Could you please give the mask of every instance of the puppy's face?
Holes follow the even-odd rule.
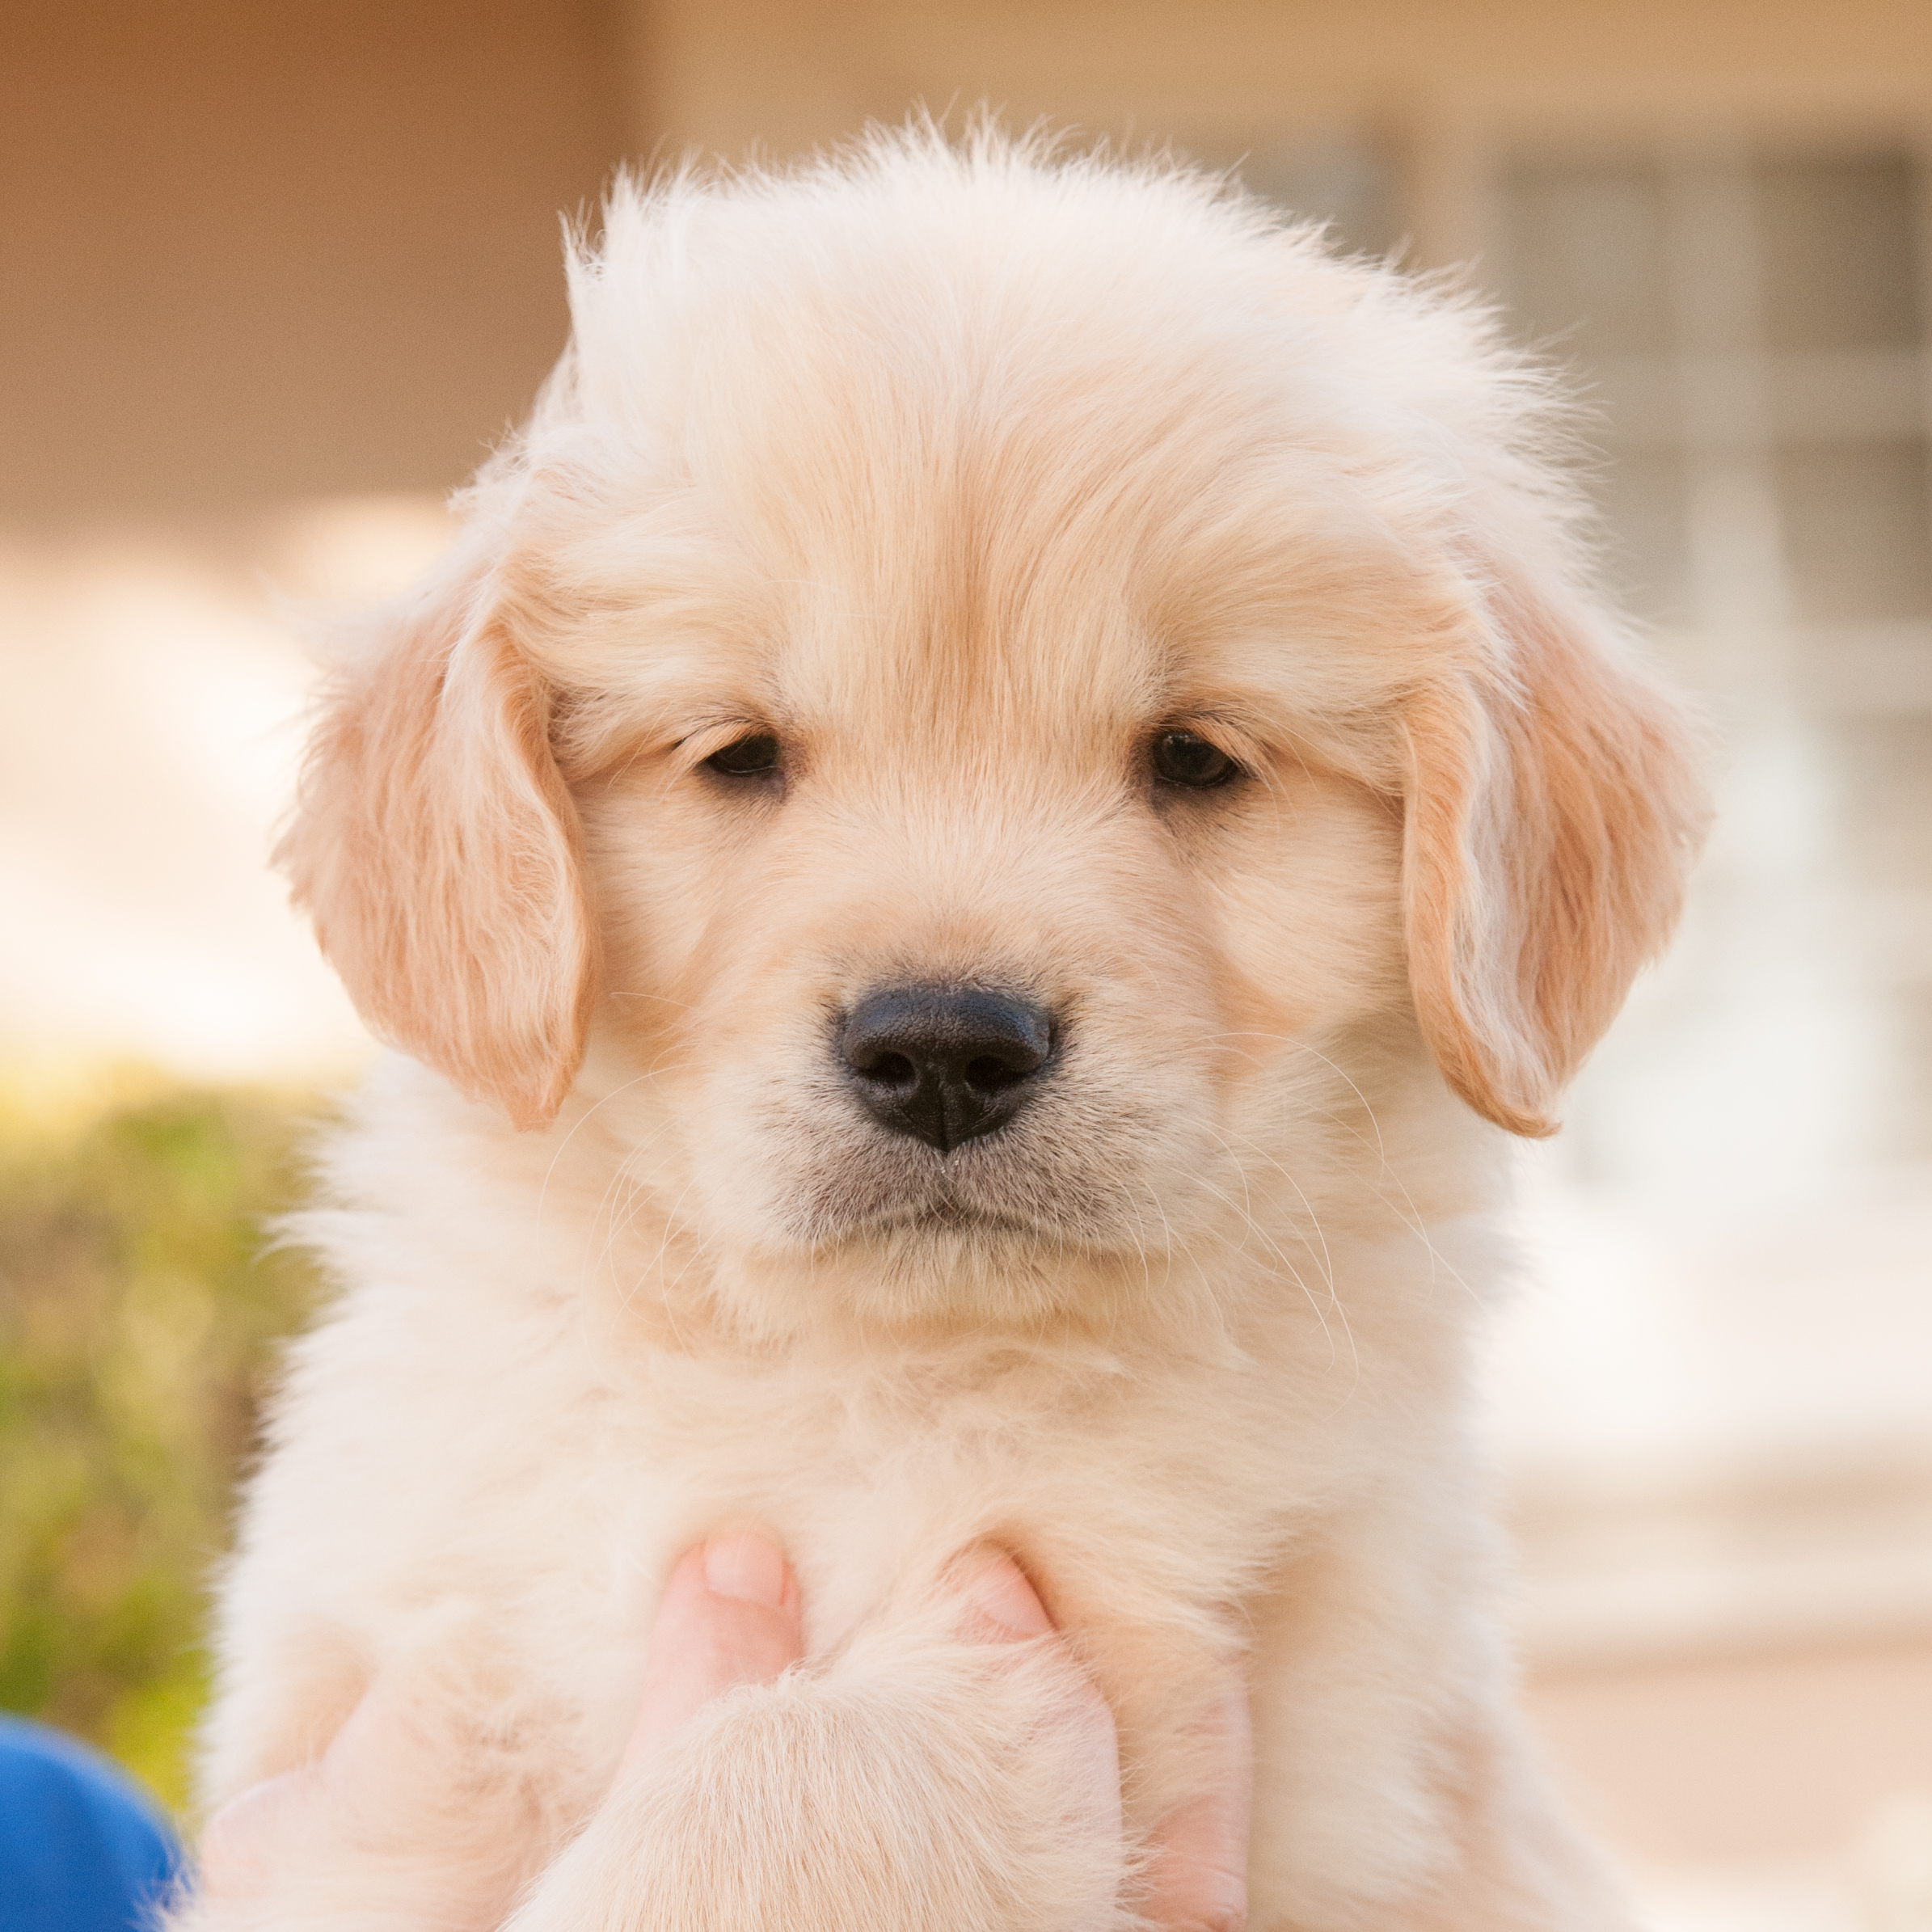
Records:
[[[631,1171],[714,1262],[872,1282],[903,1307],[1037,1304],[1218,1227],[1235,1240],[1341,1173],[1376,1162],[1389,1115],[1446,1119],[1450,1090],[1504,1127],[1546,1133],[1552,1099],[1670,923],[1699,802],[1673,712],[1629,667],[1573,583],[1547,479],[1509,439],[1509,371],[1466,323],[1378,272],[1343,267],[1177,183],[987,169],[935,151],[774,217],[774,201],[705,205],[716,273],[689,276],[670,214],[637,209],[579,285],[579,347],[525,442],[483,486],[465,550],[347,688],[321,738],[286,857],[329,948],[375,1026],[528,1125],[555,1112],[593,1031],[621,1074],[602,1109],[634,1133]]]
[[[794,318],[787,365],[720,372],[702,453],[652,509],[523,556],[559,747],[580,816],[602,942],[602,1023],[649,1090],[618,1101],[669,1122],[635,1167],[674,1199],[711,1249],[859,1260],[901,1295],[1037,1293],[1039,1256],[1064,1287],[1070,1255],[1144,1264],[1272,1195],[1284,1154],[1310,1171],[1374,1146],[1365,1093],[1413,1042],[1402,925],[1403,812],[1390,698],[1411,633],[1445,622],[1443,601],[1339,464],[1296,439],[1291,401],[1263,382],[1238,389],[1196,326],[1157,330],[1162,358],[1123,380],[1116,344],[1036,327],[1027,364],[926,376],[903,340],[859,348],[838,316]]]
[[[679,572],[677,651],[613,646],[606,624],[655,639],[664,618],[648,582],[603,584],[604,635],[577,660],[599,660],[595,723],[580,706],[572,774],[602,934],[605,1019],[671,1127],[639,1171],[677,1175],[686,1213],[715,1244],[773,1251],[883,1249],[902,1289],[929,1265],[956,1290],[962,1263],[1011,1284],[1025,1273],[1019,1249],[1140,1255],[1165,1249],[1243,1190],[1245,1167],[1277,1158],[1286,1127],[1363,1137],[1345,1070],[1371,1035],[1405,1024],[1399,808],[1322,745],[1319,698],[1335,686],[1336,648],[1309,622],[1303,685],[1259,661],[1280,610],[1219,609],[1192,627],[1184,588],[1160,581],[1159,529],[1090,533],[1075,551],[972,559],[972,534],[1014,504],[883,508],[858,545],[811,558],[711,549],[707,580]],[[865,570],[860,557],[954,557],[913,572]],[[1255,571],[1284,547],[1271,529]]]

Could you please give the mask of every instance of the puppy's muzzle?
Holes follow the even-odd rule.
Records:
[[[909,985],[881,989],[865,997],[843,1018],[836,1047],[863,1106],[884,1127],[922,1141],[943,1153],[1007,1124],[1037,1090],[1054,1052],[1052,1019],[1044,1008],[1010,993]]]

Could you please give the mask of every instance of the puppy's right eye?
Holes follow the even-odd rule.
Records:
[[[753,734],[726,746],[703,761],[707,768],[724,775],[735,778],[768,776],[778,771],[780,761],[780,747],[777,737],[766,734]]]
[[[1240,774],[1241,769],[1234,759],[1209,740],[1190,731],[1170,729],[1156,738],[1152,747],[1152,762],[1157,775],[1166,783],[1196,790],[1211,789],[1226,784]]]

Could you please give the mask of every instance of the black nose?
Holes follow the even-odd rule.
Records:
[[[866,1107],[884,1126],[927,1142],[943,1152],[1001,1128],[1016,1114],[1029,1096],[1053,1048],[1050,1018],[1042,1008],[1006,993],[914,986],[883,989],[860,1000],[843,1022],[837,1045]]]

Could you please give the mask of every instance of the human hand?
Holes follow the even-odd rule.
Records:
[[[382,1919],[399,1929],[433,1926],[440,1932],[486,1932],[501,1920],[529,1873],[538,1824],[531,1804],[513,1788],[479,1782],[473,1747],[453,1733],[447,1719],[378,1682],[318,1761],[246,1792],[216,1816],[202,1842],[200,1900],[225,1908],[221,1923],[246,1923],[248,1905],[266,1896],[290,1856],[327,1866],[372,1858],[382,1872]],[[770,1684],[804,1656],[798,1584],[780,1551],[763,1536],[740,1533],[717,1538],[688,1553],[672,1573],[654,1623],[642,1697],[614,1784],[643,1775],[706,1703],[740,1685]],[[1245,1914],[1250,1746],[1245,1687],[1231,1677],[1213,1721],[1211,1748],[1222,1770],[1215,1789],[1164,1820],[1150,1846],[1139,1911],[1162,1932],[1235,1932]],[[972,1554],[957,1570],[958,1634],[972,1642],[1018,1644],[1052,1635],[1053,1626],[1036,1593],[1010,1558],[989,1550]],[[1112,1712],[1090,1685],[1082,1702],[1056,1719],[1079,1731],[1078,1761],[1090,1766],[1095,1808],[1120,1817],[1120,1767]]]

